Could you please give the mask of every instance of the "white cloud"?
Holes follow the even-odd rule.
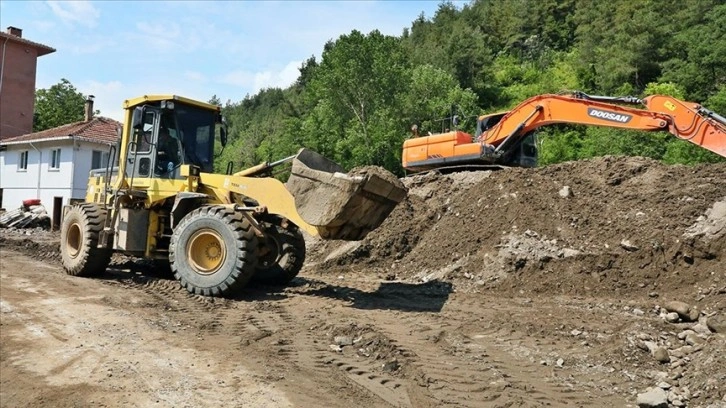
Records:
[[[289,86],[295,82],[298,78],[300,74],[299,68],[302,66],[302,61],[291,61],[273,78],[273,82],[269,86],[285,88]]]
[[[178,24],[171,22],[164,22],[162,21],[148,22],[143,21],[136,23],[137,32],[131,33],[131,37],[134,38],[133,43],[138,43],[156,50],[167,52],[184,50],[179,40],[181,36],[181,30]]]
[[[89,1],[61,1],[49,0],[47,3],[55,15],[67,24],[72,24],[76,23],[88,27],[95,27],[97,24],[100,17],[100,11],[93,6]]]
[[[153,23],[145,22],[139,22],[135,25],[141,33],[147,35],[151,37],[164,37],[170,39],[174,39],[180,36],[180,29],[178,24],[171,22],[165,22],[157,21]]]
[[[122,104],[124,100],[139,95],[129,95],[126,87],[119,81],[112,81],[104,83],[92,80],[89,80],[77,86],[78,91],[86,95],[94,95],[94,110],[100,110],[100,116],[108,117],[123,123],[123,111]]]
[[[246,93],[253,94],[263,89],[276,87],[285,88],[289,86],[297,80],[299,73],[298,68],[302,65],[302,61],[291,61],[279,71],[274,71],[270,70],[258,72],[254,72],[243,70],[238,70],[229,72],[221,77],[218,82],[243,88]]]
[[[47,33],[51,31],[51,30],[55,28],[55,23],[51,21],[43,20],[36,20],[31,22],[31,27],[37,32]]]
[[[100,110],[100,116],[108,117],[123,123],[124,113],[122,105],[125,100],[145,95],[174,94],[205,102],[215,93],[200,82],[185,81],[182,74],[162,77],[154,77],[151,82],[141,81],[130,82],[114,80],[106,82],[94,80],[85,80],[75,87],[85,95],[94,95],[94,109]]]
[[[237,71],[232,71],[222,76],[219,80],[221,83],[240,87],[249,88],[254,81],[254,74],[250,72],[241,70],[235,70]]]
[[[80,41],[73,41],[63,45],[63,50],[72,53],[73,55],[92,54],[97,54],[103,51],[115,48],[117,45],[115,40],[110,38],[106,38],[96,36]]]
[[[329,1],[203,2],[86,2],[51,1],[47,2],[6,2],[1,0],[5,18],[27,27],[28,38],[56,48],[57,52],[39,59],[36,87],[48,87],[58,82],[60,78],[67,78],[83,93],[96,95],[95,105],[102,115],[121,120],[123,112],[121,106],[125,99],[147,94],[176,94],[204,101],[215,95],[223,101],[236,101],[270,87],[286,88],[297,79],[302,61],[314,55],[319,59],[326,40],[334,40],[353,29],[366,33],[375,28],[386,34],[396,35],[420,14],[418,8],[426,8],[429,18],[436,2],[333,2]],[[97,25],[91,31],[84,25]],[[50,22],[35,26],[31,22]],[[16,15],[4,12],[13,8]]]

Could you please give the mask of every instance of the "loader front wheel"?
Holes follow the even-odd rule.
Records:
[[[302,234],[297,226],[289,222],[283,228],[281,220],[273,219],[268,225],[264,239],[259,241],[258,248],[258,261],[256,270],[252,280],[257,283],[269,285],[286,285],[297,276],[303,265],[306,253],[305,242]]]
[[[99,236],[103,228],[107,212],[97,204],[89,203],[73,205],[65,215],[61,229],[60,248],[62,263],[67,274],[75,276],[92,276],[97,275],[105,271],[110,261],[112,250],[107,248],[98,248]]]
[[[169,252],[172,272],[181,285],[191,293],[207,296],[223,296],[231,294],[245,286],[254,273],[256,243],[257,239],[248,221],[240,214],[229,208],[222,206],[207,206],[193,211],[184,217],[173,232]]]

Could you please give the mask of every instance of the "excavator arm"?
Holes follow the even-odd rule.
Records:
[[[547,94],[529,98],[507,113],[480,118],[480,127],[475,137],[459,131],[411,139],[404,141],[403,166],[406,170],[415,171],[458,166],[497,165],[503,166],[512,165],[513,152],[520,147],[523,140],[539,127],[554,124],[575,124],[647,131],[667,131],[676,136],[726,157],[726,119],[692,102],[685,102],[668,96],[656,95],[641,99],[630,97],[590,96],[579,91],[564,95]],[[494,123],[481,127],[487,120]],[[643,105],[646,109],[634,107]]]
[[[721,156],[726,158],[726,118],[695,103],[682,101],[668,96],[656,95],[645,98],[644,102],[649,110],[661,112],[669,117],[668,126],[671,134],[707,149]]]

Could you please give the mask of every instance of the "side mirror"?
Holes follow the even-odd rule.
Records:
[[[144,107],[140,107],[138,106],[133,109],[135,110],[134,111],[132,117],[132,124],[131,124],[133,129],[141,129],[143,122],[144,115],[145,111]]]
[[[225,147],[227,143],[227,139],[228,129],[227,122],[225,117],[220,115],[221,116],[219,119],[222,126],[220,128],[220,144],[224,147]]]
[[[226,123],[220,130],[220,142],[223,148],[224,147],[225,147],[227,143],[227,134]]]

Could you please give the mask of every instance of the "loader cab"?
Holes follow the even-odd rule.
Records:
[[[213,168],[216,125],[223,123],[219,107],[175,96],[165,97],[153,97],[145,97],[132,107],[130,134],[128,145],[125,171],[128,178],[147,178],[182,179],[181,166],[187,164],[197,166],[201,172],[212,172]],[[226,129],[222,127],[220,131],[220,141],[222,145],[226,144]]]

